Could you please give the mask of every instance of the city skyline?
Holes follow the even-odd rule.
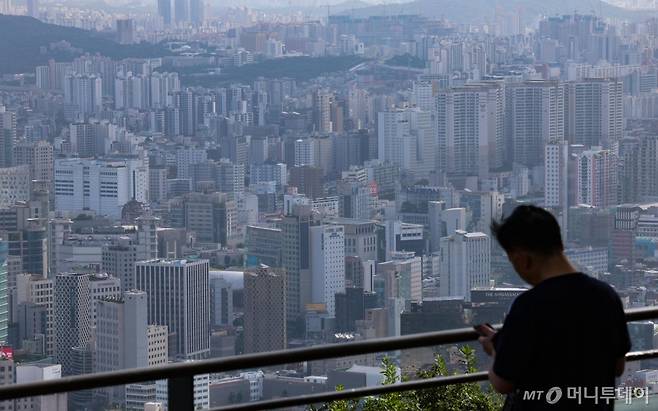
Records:
[[[650,0],[601,3],[593,10],[581,1],[567,6],[534,0],[466,1],[264,1],[213,3],[202,0],[114,1],[102,4],[0,0],[0,377],[0,385],[41,381],[276,351],[375,340],[503,322],[515,298],[530,288],[516,273],[491,226],[521,205],[533,204],[548,210],[560,224],[565,256],[576,269],[614,286],[625,309],[658,305],[658,9]],[[382,371],[411,379],[441,356],[448,374],[487,369],[489,360],[478,346],[470,359],[459,342],[438,346],[196,375],[187,381],[196,408],[202,409],[382,385]],[[132,384],[3,402],[4,409],[158,411],[171,409],[167,380],[150,380]],[[620,376],[620,384],[658,388],[656,361],[644,359]],[[655,321],[629,322],[633,351],[656,349]],[[501,397],[474,387],[494,405]]]

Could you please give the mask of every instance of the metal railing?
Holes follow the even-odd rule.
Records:
[[[471,327],[451,330],[416,334],[403,336],[325,345],[190,362],[69,377],[53,380],[4,386],[0,387],[0,401],[84,390],[167,379],[169,410],[194,410],[193,384],[195,375],[241,370],[374,353],[441,345],[476,340],[478,335]],[[321,403],[343,399],[358,398],[388,393],[487,380],[487,371],[405,382],[391,385],[324,392],[288,398],[280,398],[214,408],[210,411],[242,410],[260,410]],[[658,318],[658,306],[626,310],[626,321],[640,321]],[[658,357],[658,349],[628,353],[626,357],[627,362]]]

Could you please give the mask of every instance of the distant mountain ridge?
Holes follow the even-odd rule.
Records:
[[[24,16],[0,15],[0,69],[0,73],[13,73],[32,72],[36,66],[47,64],[48,60],[53,58],[59,61],[69,61],[83,53],[98,54],[117,59],[131,57],[157,57],[170,54],[163,46],[143,43],[135,45],[121,45],[109,38],[107,34],[44,23],[31,17]],[[49,45],[63,41],[69,42],[72,48],[68,50],[56,49],[50,49]]]
[[[582,14],[592,14],[636,21],[652,17],[658,16],[658,11],[630,10],[619,7],[600,0],[441,0],[416,0],[408,3],[380,5],[365,7],[340,14],[350,14],[356,16],[391,15],[402,14],[416,14],[434,18],[444,18],[457,23],[482,23],[487,21],[492,22],[497,9],[507,13],[515,13],[521,10],[522,16],[526,23],[537,19],[541,16],[549,16],[561,14],[571,14],[575,12]]]

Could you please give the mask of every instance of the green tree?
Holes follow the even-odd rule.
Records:
[[[466,383],[441,386],[421,390],[389,393],[374,397],[370,397],[360,400],[344,400],[336,401],[326,404],[319,409],[323,411],[390,411],[425,410],[458,411],[464,410],[483,411],[501,410],[503,403],[503,397],[493,391],[489,383],[484,387],[478,383]],[[453,375],[449,370],[445,361],[441,356],[437,355],[434,362],[430,368],[418,371],[416,375],[417,379],[425,379]],[[408,380],[407,378],[398,376],[396,365],[388,358],[384,358],[383,364],[384,385],[389,385]],[[459,349],[464,359],[464,372],[472,373],[477,371],[474,350],[466,345]],[[343,387],[339,386],[336,391],[342,391]]]

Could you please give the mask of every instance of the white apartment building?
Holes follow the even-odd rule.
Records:
[[[318,162],[316,156],[316,146],[317,142],[316,139],[310,138],[304,139],[299,139],[295,141],[294,146],[294,163],[296,167],[305,166],[317,166]]]
[[[610,150],[604,150],[599,147],[594,147],[590,150],[586,150],[579,154],[577,158],[576,177],[576,198],[577,204],[584,204],[596,207],[606,207],[617,205],[618,171],[618,156]]]
[[[504,112],[505,108],[504,89],[500,83],[493,82],[468,85],[463,87],[442,90],[437,96],[437,109],[438,139],[440,158],[440,168],[451,174],[457,175],[486,177],[491,169],[502,167],[504,157]]]
[[[623,85],[621,80],[617,79],[590,78],[577,81],[565,83],[565,127],[566,133],[565,138],[572,144],[582,144],[587,147],[594,146],[601,146],[605,148],[612,148],[623,136]]]
[[[490,239],[486,234],[479,232],[469,233],[458,229],[454,234],[441,239],[440,248],[440,297],[463,297],[466,301],[470,301],[470,292],[472,288],[485,286],[489,284],[491,265],[491,249]]]
[[[543,161],[544,145],[551,141],[559,141],[564,139],[564,86],[556,81],[545,81],[533,80],[511,85],[506,88],[506,101],[510,123],[508,139],[511,143],[511,155],[513,162],[519,163],[529,167],[540,165]]]
[[[86,210],[90,210],[102,215],[106,215],[116,218],[120,217],[122,207],[132,199],[144,203],[148,201],[149,178],[148,163],[146,159],[135,158],[116,160],[104,160],[72,158],[74,159],[59,159],[55,161],[55,206],[58,211],[76,213]]]
[[[16,383],[20,384],[54,380],[62,378],[62,368],[60,364],[34,363],[16,365]],[[66,393],[43,396],[38,396],[19,399],[15,400],[15,410],[21,410],[46,411],[66,411],[68,408]]]
[[[568,144],[563,141],[549,142],[545,147],[545,165],[544,169],[545,173],[544,182],[544,206],[562,209],[566,209],[568,205]]]
[[[335,316],[335,294],[345,290],[345,242],[344,227],[339,225],[323,225],[311,227],[310,230],[311,244],[312,302],[326,305],[327,313],[331,316]]]

